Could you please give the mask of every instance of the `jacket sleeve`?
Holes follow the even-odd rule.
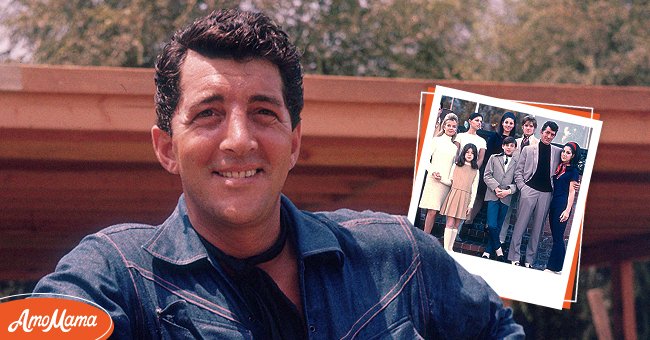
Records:
[[[442,176],[441,174],[441,178],[440,182],[448,186],[451,186],[452,184],[454,171],[455,171],[456,166],[457,165],[453,164],[448,175],[449,176]]]
[[[529,152],[527,152],[529,147],[522,149],[515,169],[514,176],[514,181],[518,189],[521,190],[525,184],[523,176],[524,167],[528,156]]]
[[[429,317],[426,334],[422,334],[425,339],[524,339],[525,335],[522,327],[513,320],[512,310],[504,306],[502,300],[482,278],[468,272],[446,252],[435,238],[429,237],[419,230],[413,230],[418,241],[422,262],[421,270],[427,296],[427,302]]]
[[[483,179],[487,187],[492,191],[494,191],[499,185],[498,181],[494,178],[494,163],[499,161],[497,159],[493,154],[488,160],[484,173],[484,175]]]
[[[436,141],[434,138],[432,141],[432,148],[429,161],[428,167],[427,169],[430,175],[433,171],[434,167],[433,165],[435,161],[436,147]]]
[[[518,189],[514,179],[514,170],[513,173],[513,177],[512,182],[507,184],[511,192],[511,196],[512,195],[516,193]],[[516,162],[514,166],[515,166],[515,171],[519,163],[519,158],[520,157],[517,156],[513,157],[513,161]]]
[[[130,275],[117,251],[108,240],[104,234],[98,233],[86,237],[69,253],[59,261],[54,272],[42,278],[37,284],[34,290],[36,299],[39,295],[61,294],[84,299],[97,303],[108,312],[114,323],[114,331],[111,338],[134,338],[132,320],[129,316],[129,299],[131,290],[125,287],[133,287],[129,282]]]
[[[561,162],[561,158],[562,148],[557,147],[553,145],[552,144],[551,151],[554,155],[553,157],[554,161],[552,165],[551,163],[551,171],[554,171]]]

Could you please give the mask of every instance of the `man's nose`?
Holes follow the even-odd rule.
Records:
[[[220,145],[221,150],[238,155],[242,155],[256,149],[258,146],[253,125],[246,113],[242,112],[235,112],[227,116],[225,136]]]

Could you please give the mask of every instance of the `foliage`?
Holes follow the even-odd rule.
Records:
[[[234,7],[264,11],[281,24],[304,53],[303,64],[308,73],[341,75],[532,82],[563,82],[589,84],[650,85],[650,37],[647,19],[650,15],[650,0],[598,1],[565,0],[550,1],[494,0],[490,1],[430,0],[399,1],[395,0],[370,1],[362,0],[301,0],[287,1],[255,0],[9,0],[9,4],[0,16],[0,24],[10,31],[12,44],[8,51],[0,52],[0,58],[7,59],[19,50],[23,51],[21,60],[39,63],[151,67],[162,44],[175,29],[215,8]]]
[[[216,6],[233,6],[235,1],[165,0],[93,0],[10,0],[10,12],[2,22],[5,27],[10,27],[12,46],[29,46],[23,57],[38,63],[143,67],[151,67],[162,45],[176,28]]]
[[[476,21],[481,2],[475,0],[462,2],[453,0],[381,1],[376,2],[349,0],[312,1],[278,5],[273,1],[257,1],[255,5],[260,9],[271,14],[294,37],[298,46],[304,50],[304,64],[307,71],[312,73],[346,75],[363,75],[397,77],[455,78],[459,74],[454,61],[459,58],[470,56],[467,45],[472,23]]]
[[[609,293],[609,271],[603,267],[599,269],[592,267],[581,270],[579,281],[577,303],[572,304],[571,309],[567,310],[558,310],[520,302],[513,302],[514,319],[524,327],[528,339],[589,339],[596,338],[595,328],[592,323],[591,314],[587,300],[587,290],[594,288],[601,288]],[[610,296],[607,292],[606,296]]]
[[[461,72],[455,69],[454,60],[468,56],[467,44],[475,14],[456,0],[419,1],[383,1],[370,4],[364,1],[344,0],[316,1],[312,0],[279,2],[266,0],[250,0],[238,4],[243,8],[263,10],[284,27],[303,52],[306,72],[322,74],[449,78],[457,77]],[[25,55],[38,63],[148,67],[152,66],[161,45],[175,29],[213,8],[237,6],[238,1],[106,0],[52,0],[46,1],[24,0],[11,0],[12,13],[8,14],[3,23],[5,27],[11,27],[13,46],[31,46]],[[463,4],[478,5],[481,1],[473,0]]]
[[[648,307],[650,304],[650,294],[648,294],[648,287],[650,287],[650,261],[646,261],[644,262],[640,262],[634,263],[635,280],[634,284],[635,290],[635,307],[636,311],[637,335],[638,339],[650,339],[650,314]]]
[[[611,296],[610,272],[608,267],[592,267],[581,270],[577,302],[571,306],[570,310],[557,310],[520,302],[513,302],[512,306],[516,321],[523,325],[528,339],[593,339],[597,337],[587,299],[587,291],[593,288],[602,288],[604,293],[606,308],[610,309],[612,305]],[[650,339],[650,313],[647,307],[650,302],[650,297],[647,293],[650,286],[650,261],[634,262],[635,284],[635,302],[637,333],[638,339]],[[610,319],[613,311],[609,310]]]
[[[479,58],[485,59],[483,63],[474,63],[468,74],[463,74],[463,79],[487,79],[499,81],[570,83],[601,85],[650,85],[650,26],[647,21],[650,16],[650,1],[644,0],[609,1],[605,0],[591,1],[570,0],[552,1],[535,1],[503,0],[503,6],[488,15],[490,21],[485,34],[474,34],[473,46]]]

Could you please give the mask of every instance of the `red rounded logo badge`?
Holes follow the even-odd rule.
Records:
[[[0,298],[0,338],[7,339],[107,339],[113,331],[114,325],[108,313],[97,304],[80,298],[56,294],[21,294],[8,297]]]

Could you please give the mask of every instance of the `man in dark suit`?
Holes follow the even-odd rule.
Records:
[[[519,161],[515,169],[514,178],[517,187],[520,191],[520,196],[517,214],[517,220],[514,227],[508,255],[508,260],[515,265],[520,265],[521,257],[520,249],[523,235],[530,221],[531,223],[531,231],[525,255],[524,266],[530,267],[535,257],[541,232],[549,207],[552,196],[553,184],[551,178],[560,160],[561,149],[550,144],[558,132],[558,125],[552,121],[548,121],[541,127],[541,138],[539,143],[521,149]]]

